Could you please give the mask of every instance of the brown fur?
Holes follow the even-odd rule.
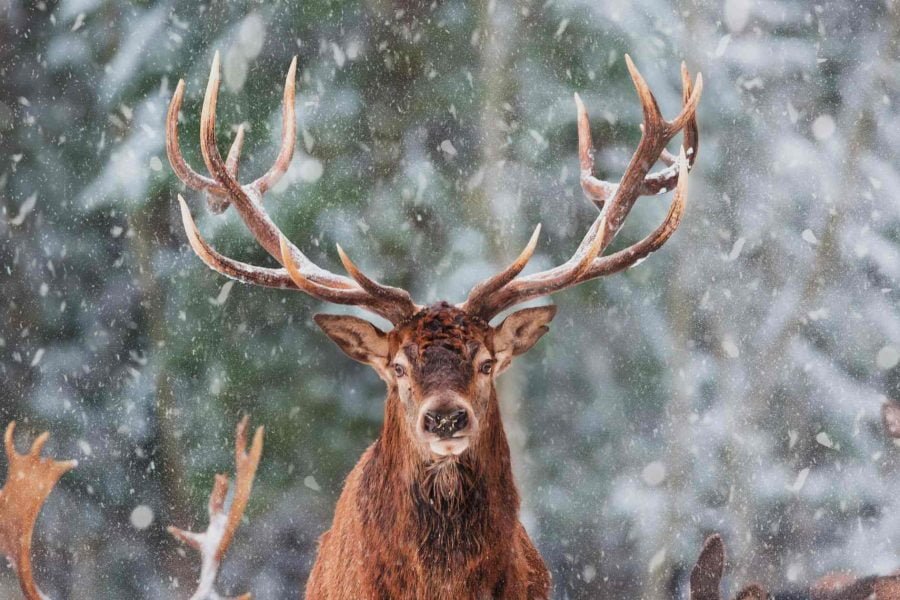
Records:
[[[337,505],[332,528],[321,537],[318,556],[306,588],[306,597],[311,600],[422,599],[448,600],[501,598],[506,599],[540,599],[549,597],[550,574],[518,519],[519,497],[512,477],[509,449],[492,383],[477,439],[460,457],[437,459],[425,455],[412,443],[405,408],[395,385],[389,385],[383,430],[349,475]],[[466,371],[473,341],[491,348],[493,330],[485,323],[443,303],[422,312],[390,333],[391,353],[412,345],[428,372],[419,373],[417,380],[428,386],[463,388],[474,378]]]

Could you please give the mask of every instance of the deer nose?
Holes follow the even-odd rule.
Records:
[[[469,422],[468,411],[464,409],[453,409],[446,411],[429,411],[425,412],[423,420],[423,427],[426,432],[434,434],[438,436],[442,439],[449,438],[460,431],[464,430],[468,426]]]

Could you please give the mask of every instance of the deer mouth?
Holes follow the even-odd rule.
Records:
[[[435,439],[428,441],[430,451],[435,455],[439,457],[453,457],[458,456],[468,449],[470,442],[468,435],[458,435],[460,436]]]

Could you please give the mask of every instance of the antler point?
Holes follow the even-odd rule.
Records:
[[[538,223],[535,228],[526,247],[530,255],[536,247],[540,234],[542,227],[541,223]]]
[[[354,279],[358,281],[357,277],[361,274],[360,271],[355,264],[345,252],[342,248],[339,243],[336,243],[336,247],[341,261],[345,269]]]
[[[15,419],[8,424],[4,434],[4,442],[7,455],[8,458],[12,458],[16,454],[14,442],[14,432],[16,424]]]
[[[40,456],[44,446],[48,440],[50,436],[49,432],[45,431],[38,436],[34,441],[31,446],[30,453],[36,456]]]

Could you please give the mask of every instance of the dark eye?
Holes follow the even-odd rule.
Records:
[[[402,377],[405,375],[406,371],[404,367],[400,364],[396,363],[393,366],[393,367],[396,377]]]
[[[493,368],[493,364],[494,364],[492,360],[489,360],[482,363],[479,369],[481,373],[486,375],[491,373]]]

